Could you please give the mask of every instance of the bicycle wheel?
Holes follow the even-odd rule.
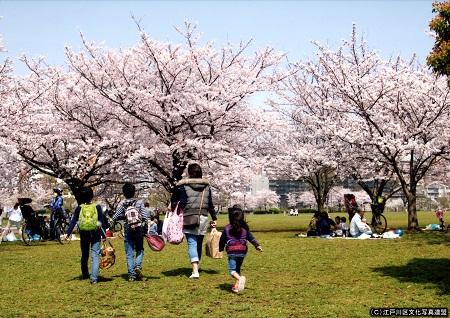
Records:
[[[118,222],[117,222],[115,223],[114,223],[113,227],[113,231],[114,233],[118,233],[118,236],[121,238],[125,237],[124,236],[124,231],[122,223]]]
[[[33,236],[31,230],[27,228],[27,223],[23,223],[21,227],[22,235],[21,233],[23,243],[28,246],[35,242],[37,242],[36,241]]]
[[[65,223],[58,222],[55,226],[55,238],[59,244],[65,244],[70,243],[70,239],[66,240],[64,240],[64,237],[66,233],[66,228],[64,224]]]
[[[386,231],[387,227],[387,221],[385,217],[381,214],[377,216],[375,216],[373,217],[372,222],[372,227],[374,232],[381,235],[382,234]]]

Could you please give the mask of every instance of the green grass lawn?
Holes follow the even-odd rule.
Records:
[[[79,260],[80,254],[78,242],[62,246],[52,242],[41,243],[37,246],[27,247],[19,243],[4,243],[0,245],[0,283],[4,292],[0,298],[0,317],[214,317],[369,317],[369,308],[374,307],[450,307],[450,233],[435,232],[431,233],[405,234],[400,240],[363,240],[297,238],[295,234],[306,229],[311,215],[292,217],[280,215],[250,215],[248,220],[252,230],[264,249],[263,253],[256,252],[251,246],[243,267],[243,273],[247,278],[247,285],[244,293],[236,295],[230,292],[232,281],[227,274],[226,257],[220,260],[204,258],[201,265],[200,280],[192,281],[186,277],[191,273],[184,242],[180,246],[169,245],[160,253],[155,253],[146,248],[143,268],[145,277],[144,281],[127,282],[123,243],[120,239],[113,240],[117,256],[116,263],[112,268],[101,273],[103,279],[96,285],[90,285],[86,280],[80,280]],[[406,228],[406,213],[387,213],[388,224],[395,228]],[[437,222],[433,213],[419,213],[419,220],[422,226]],[[225,225],[227,221],[225,214],[219,218],[219,225]]]

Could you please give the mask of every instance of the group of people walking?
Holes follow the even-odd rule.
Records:
[[[203,178],[201,167],[197,164],[190,164],[187,169],[188,178],[179,181],[171,197],[171,208],[177,207],[183,211],[183,232],[186,238],[189,259],[192,269],[189,279],[196,279],[200,277],[199,270],[202,254],[203,241],[209,226],[217,227],[217,214],[213,205],[211,188],[208,180]],[[81,271],[83,279],[90,279],[90,284],[98,283],[99,263],[101,251],[101,241],[106,238],[106,231],[109,225],[103,215],[100,205],[92,203],[94,196],[91,188],[86,187],[79,190],[78,198],[79,205],[74,211],[65,239],[69,238],[76,225],[78,225],[80,237],[81,259]],[[124,232],[124,242],[129,282],[139,280],[143,278],[142,266],[144,254],[144,236],[146,232],[145,226],[150,218],[152,213],[145,207],[143,201],[135,197],[136,188],[132,183],[125,183],[122,189],[125,200],[121,201],[112,218],[113,223],[120,219],[125,219]],[[221,237],[219,247],[221,251],[226,250],[228,254],[228,267],[229,273],[236,281],[232,288],[233,292],[238,293],[245,288],[246,278],[241,275],[241,267],[247,252],[247,241],[251,242],[259,252],[263,249],[251,233],[247,223],[245,222],[243,209],[238,206],[234,206],[228,210],[230,224],[226,225]],[[91,271],[88,270],[89,253],[92,253]]]

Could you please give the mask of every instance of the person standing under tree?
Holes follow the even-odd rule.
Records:
[[[61,218],[64,214],[63,206],[64,202],[62,195],[62,191],[60,188],[56,188],[52,190],[56,195],[52,200],[50,204],[51,213],[50,224],[50,240],[52,240],[56,239],[55,234],[55,226],[57,222],[57,220]]]

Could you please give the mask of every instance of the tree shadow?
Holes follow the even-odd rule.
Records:
[[[448,274],[450,271],[450,259],[445,258],[433,259],[424,259],[414,258],[405,265],[395,266],[388,266],[375,268],[371,269],[375,272],[379,273],[383,276],[388,276],[396,278],[401,282],[407,282],[425,284],[433,283],[440,290],[441,294],[450,294],[450,277]]]
[[[192,268],[178,268],[172,270],[164,271],[161,273],[165,276],[190,276],[192,273]],[[216,270],[202,269],[201,267],[199,270],[200,273],[213,274],[219,274],[220,272]]]
[[[428,244],[434,245],[438,245],[443,244],[450,245],[450,233],[449,231],[445,232],[439,231],[423,231],[425,232],[415,233],[414,234],[409,236],[410,241],[420,242],[424,242]]]

